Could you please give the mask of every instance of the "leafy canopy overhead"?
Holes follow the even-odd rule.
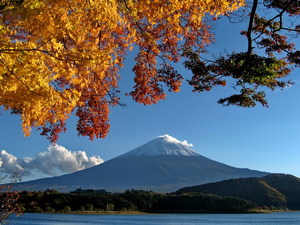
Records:
[[[0,105],[6,110],[21,115],[23,131],[28,136],[34,126],[38,128],[52,141],[56,141],[60,132],[65,130],[66,121],[73,112],[78,118],[77,130],[79,135],[87,136],[91,139],[105,137],[109,130],[109,107],[120,104],[119,97],[118,81],[120,77],[119,70],[122,66],[127,52],[135,46],[138,50],[133,68],[135,85],[130,94],[136,102],[144,104],[153,104],[165,97],[164,85],[172,92],[179,92],[183,77],[172,66],[182,57],[187,58],[183,65],[194,74],[189,82],[196,92],[208,91],[218,85],[226,86],[229,80],[240,93],[218,100],[222,105],[236,105],[244,107],[254,107],[258,101],[264,106],[268,106],[265,96],[265,89],[285,88],[293,83],[282,78],[288,77],[293,67],[300,65],[300,54],[293,40],[299,34],[300,28],[299,22],[300,4],[295,0],[264,0],[261,5],[258,0],[254,0],[244,5],[243,0],[90,0],[1,0],[0,5]],[[245,31],[240,31],[247,41],[244,52],[234,52],[218,58],[207,57],[206,47],[214,40],[209,26],[222,15],[247,25]]]
[[[228,80],[233,81],[235,89],[241,92],[219,100],[219,103],[226,105],[235,105],[245,107],[254,107],[256,103],[260,103],[264,106],[268,106],[265,92],[266,88],[273,90],[277,88],[284,88],[293,84],[290,80],[281,79],[290,75],[292,68],[300,66],[300,52],[296,47],[296,40],[300,32],[299,18],[300,12],[300,2],[297,0],[266,0],[259,2],[258,0],[248,1],[248,6],[242,8],[235,12],[227,14],[228,18],[233,22],[243,23],[248,25],[247,29],[240,32],[247,40],[247,45],[244,52],[233,52],[215,59],[206,59],[200,54],[189,49],[185,54],[188,59],[184,65],[193,72],[193,76],[189,83],[194,87],[194,91],[198,92],[210,90],[213,86],[220,85],[225,86]]]
[[[119,103],[118,90],[119,71],[128,50],[135,46],[139,49],[134,67],[136,85],[130,94],[135,101],[145,104],[152,104],[165,97],[162,84],[166,84],[171,91],[178,92],[180,87],[182,78],[171,66],[171,62],[178,62],[183,50],[187,48],[201,49],[211,41],[212,36],[208,31],[209,26],[206,20],[210,17],[215,17],[232,11],[243,5],[243,0],[208,0],[202,1],[194,0],[46,0],[1,0],[0,5],[0,105],[5,109],[21,115],[23,131],[28,136],[34,126],[42,129],[42,134],[47,135],[51,141],[55,141],[61,131],[65,130],[65,122],[72,112],[79,118],[77,128],[79,135],[88,136],[92,139],[96,137],[105,137],[109,129],[108,119],[109,107]]]

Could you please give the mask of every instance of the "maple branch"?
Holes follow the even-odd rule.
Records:
[[[3,60],[4,59],[0,59],[1,63],[5,66],[6,70],[8,71],[10,75],[14,76],[20,83],[26,87],[26,89],[27,89],[32,93],[36,94],[40,96],[44,96],[43,95],[32,90],[31,89],[28,85],[24,82],[10,69]]]
[[[38,49],[39,48],[33,48],[31,49],[0,49],[0,53],[5,53],[10,54],[10,52],[21,52],[32,51],[36,51],[44,53],[58,60],[63,61],[75,62],[79,62],[83,60],[91,60],[94,58],[83,58],[79,59],[71,58],[70,59],[64,58],[60,58],[52,54],[51,51]]]
[[[265,23],[264,24],[263,28],[261,30],[260,34],[256,36],[253,40],[254,41],[255,41],[259,38],[264,34],[263,32],[267,27],[270,23],[278,17],[278,15],[275,16],[269,20]]]
[[[275,16],[268,20],[263,22],[263,28],[261,28],[261,31],[258,36],[254,38],[253,41],[255,41],[261,37],[264,33],[265,29],[269,26],[270,26],[271,31],[273,34],[273,35],[277,32],[281,30],[291,31],[295,32],[299,32],[296,25],[295,29],[289,28],[283,26],[283,14],[287,12],[288,12],[289,8],[293,6],[286,4],[285,3],[284,7],[280,8],[282,10],[276,10],[279,12]],[[278,27],[274,27],[273,28],[272,23],[275,23],[275,21],[278,17],[279,26]],[[267,4],[263,4],[268,7],[272,7],[272,4],[266,5]]]
[[[0,49],[0,53],[5,53],[10,54],[10,52],[21,52],[32,51],[36,51],[41,52],[47,54],[52,57],[56,59],[62,61],[66,59],[60,58],[50,53],[50,51],[46,50],[41,50],[37,48],[32,48],[34,49]],[[71,60],[69,61],[73,61],[75,60]]]
[[[93,72],[94,78],[98,80],[102,86],[103,87],[107,87],[103,90],[105,91],[107,96],[109,97],[110,101],[111,104],[112,102],[113,106],[115,102],[116,104],[114,105],[121,105],[119,106],[123,107],[127,105],[123,103],[121,103],[118,101],[119,99],[115,93],[111,91],[107,85],[105,85],[103,81],[107,78],[107,74],[105,74],[105,76],[101,79],[97,74]],[[98,95],[92,95],[95,96],[99,96],[103,97],[104,96]],[[117,98],[118,100],[115,99]]]

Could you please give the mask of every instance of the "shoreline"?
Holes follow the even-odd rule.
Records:
[[[54,212],[45,211],[41,212],[22,212],[25,214],[30,213],[34,213],[40,214],[38,213],[51,214],[67,214],[74,215],[72,214],[83,215],[144,215],[157,214],[155,213],[151,213],[136,211],[81,211],[63,212]]]
[[[154,213],[149,213],[137,211],[73,211],[75,212],[67,213],[62,213],[65,214],[74,214],[91,215],[145,215],[152,214]]]
[[[233,213],[235,212],[230,213],[214,212],[199,212],[193,211],[195,212],[188,211],[184,212],[184,211],[179,212],[173,211],[168,211],[163,212],[161,211],[155,212],[151,212],[131,211],[82,211],[62,212],[24,212],[24,214],[29,213],[35,213],[56,214],[70,214],[70,215],[74,214],[81,215],[145,215],[166,214],[265,214],[269,213],[288,212],[299,212],[300,210],[275,210],[255,209],[247,212]]]

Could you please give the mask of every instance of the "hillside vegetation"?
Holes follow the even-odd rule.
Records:
[[[223,196],[227,196],[236,197],[248,200],[253,202],[259,206],[262,206],[279,208],[300,209],[300,179],[296,177],[291,175],[281,174],[271,174],[261,178],[246,178],[232,179],[218,182],[183,188],[177,191],[176,193],[199,193],[213,194]]]
[[[40,212],[63,213],[104,213],[111,212],[115,213],[122,212],[138,212],[165,213],[242,213],[250,211],[257,206],[252,202],[234,197],[222,197],[214,195],[197,193],[181,194],[169,194],[157,193],[149,191],[133,190],[128,190],[123,193],[110,193],[103,190],[101,191],[96,191],[92,190],[82,191],[82,190],[70,193],[62,193],[52,190],[48,190],[43,192],[29,191],[20,192],[20,197],[17,202],[24,212]]]

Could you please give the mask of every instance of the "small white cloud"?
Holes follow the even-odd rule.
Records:
[[[28,157],[23,158],[25,159],[19,159],[3,150],[0,153],[0,168],[6,173],[11,173],[15,171],[20,168],[24,170],[24,176],[30,176],[36,172],[51,176],[58,175],[75,172],[81,170],[94,166],[104,162],[99,156],[94,156],[88,157],[85,151],[71,151],[62,146],[56,144],[49,146],[47,151],[39,153],[34,158]]]
[[[158,137],[161,137],[165,139],[169,142],[173,142],[174,143],[183,145],[189,147],[193,147],[193,144],[189,143],[185,140],[184,141],[180,141],[177,139],[167,134],[163,135]]]
[[[181,142],[182,144],[188,146],[189,147],[193,147],[193,144],[191,143],[189,143],[185,140]]]

